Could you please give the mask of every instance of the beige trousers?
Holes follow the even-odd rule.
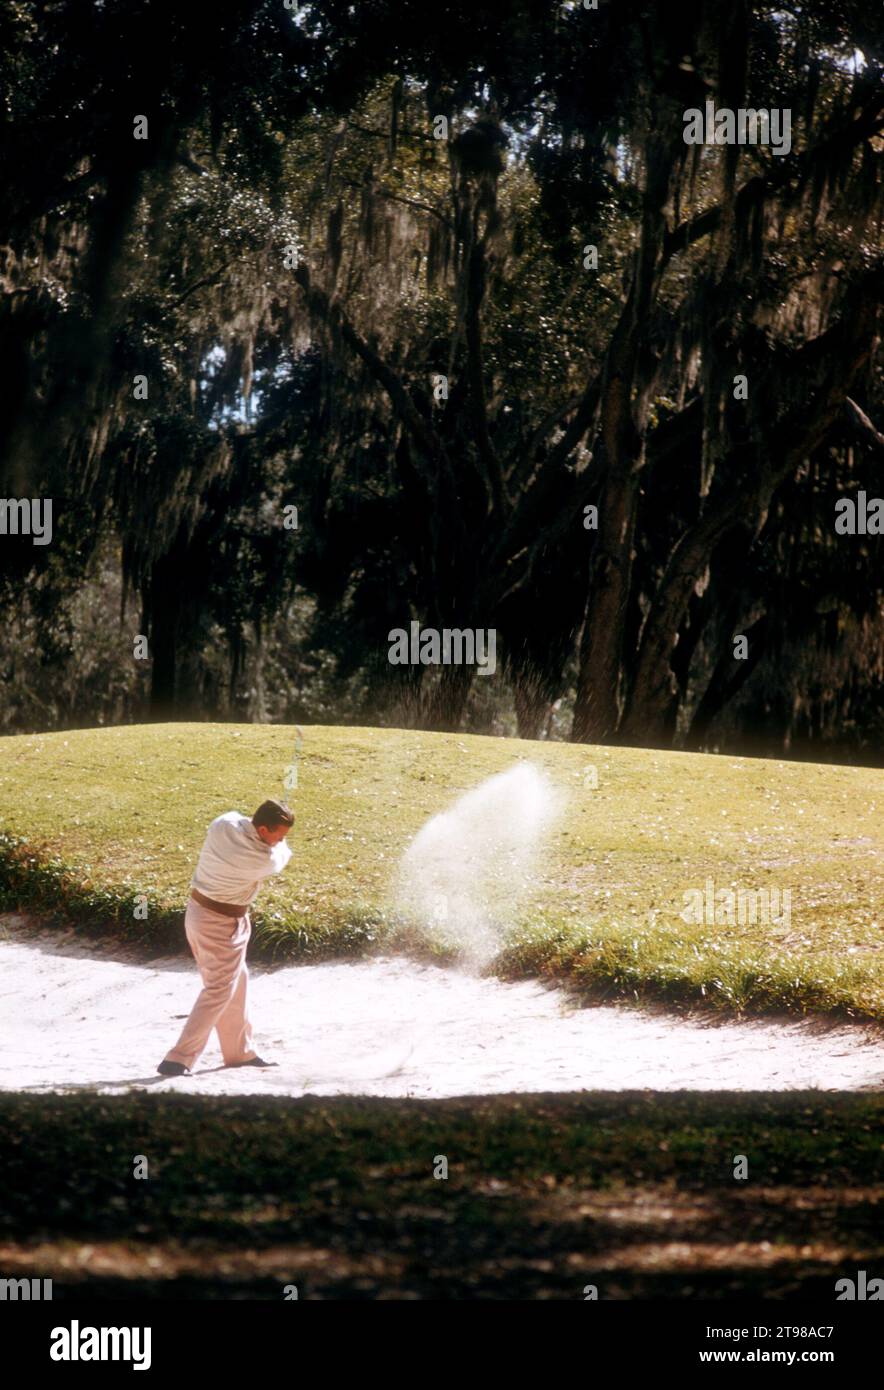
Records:
[[[181,1063],[190,1070],[205,1049],[212,1029],[216,1029],[225,1065],[232,1065],[256,1057],[248,1013],[248,970],[245,957],[251,930],[250,915],[235,919],[206,908],[191,898],[188,903],[185,918],[186,935],[201,975],[204,986],[175,1045],[167,1054],[165,1060]]]

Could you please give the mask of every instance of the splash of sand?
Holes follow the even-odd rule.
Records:
[[[464,964],[475,969],[487,963],[500,949],[505,928],[515,922],[519,910],[534,886],[545,836],[560,810],[561,799],[546,776],[532,764],[524,763],[488,778],[459,798],[451,808],[429,819],[403,854],[394,886],[395,908],[419,921],[443,941],[456,947]]]

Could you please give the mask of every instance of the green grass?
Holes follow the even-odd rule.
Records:
[[[699,1005],[733,1013],[772,1012],[833,1014],[884,1021],[884,845],[878,801],[884,806],[884,772],[870,769],[376,729],[308,727],[301,759],[291,866],[261,892],[254,951],[292,960],[396,948],[444,956],[444,944],[392,912],[387,888],[401,853],[425,820],[486,777],[527,758],[543,768],[565,795],[565,813],[551,835],[535,897],[508,931],[494,969],[505,976],[540,975],[566,983],[582,996]],[[3,738],[0,745],[0,906],[59,912],[91,931],[127,937],[154,951],[182,944],[181,915],[192,870],[209,819],[234,807],[249,813],[266,795],[280,795],[294,748],[294,730],[277,726],[195,724],[131,727]],[[791,923],[685,924],[683,893],[712,878],[716,888],[791,890]],[[138,894],[149,900],[147,921],[133,916]]]
[[[584,1284],[595,1283],[601,1298],[818,1297],[833,1302],[836,1278],[884,1272],[881,1205],[884,1194],[883,1097],[727,1094],[464,1097],[445,1101],[137,1095],[108,1098],[84,1092],[66,1096],[0,1095],[0,1263],[5,1277],[53,1278],[53,1297],[282,1298],[285,1285],[295,1283],[301,1298],[583,1298]],[[735,1154],[748,1158],[748,1178],[734,1179]],[[433,1177],[439,1154],[448,1158],[448,1179]],[[137,1154],[149,1163],[146,1179],[132,1175]]]

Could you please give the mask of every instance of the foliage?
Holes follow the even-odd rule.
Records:
[[[188,717],[225,708],[250,670],[249,718],[267,717],[270,631],[299,589],[316,607],[303,642],[333,656],[341,686],[367,719],[395,706],[409,723],[458,729],[470,709],[472,671],[423,682],[384,663],[386,631],[407,622],[496,628],[520,733],[537,738],[565,699],[576,741],[786,745],[822,738],[867,746],[875,735],[882,621],[878,545],[831,544],[836,495],[872,486],[883,439],[873,423],[884,398],[874,347],[880,329],[882,133],[880,38],[860,2],[782,9],[705,0],[696,13],[658,13],[632,0],[598,10],[497,0],[430,11],[411,0],[362,7],[317,0],[294,14],[275,3],[216,5],[209,25],[165,0],[148,13],[121,0],[90,8],[6,1],[8,93],[0,171],[13,192],[0,226],[0,350],[11,403],[0,426],[4,486],[56,497],[58,558],[24,543],[4,544],[0,582],[6,595],[63,567],[69,584],[84,583],[90,553],[109,529],[119,536],[124,594],[137,589],[152,648],[151,716]],[[713,95],[721,106],[790,110],[793,148],[686,146],[683,113]],[[281,507],[294,501],[305,518],[296,538],[280,529]],[[132,141],[133,102],[152,120],[150,140]],[[752,660],[734,662],[733,635],[749,630]],[[732,397],[738,372],[752,383],[745,404]],[[600,530],[583,530],[584,508],[598,505]],[[585,245],[599,247],[599,271],[583,269]],[[433,397],[439,374],[449,378],[448,400]],[[132,399],[140,375],[150,395]]]

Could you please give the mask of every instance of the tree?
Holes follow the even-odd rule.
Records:
[[[862,431],[856,467],[868,471],[882,386],[873,369],[881,284],[881,45],[860,4],[792,9],[707,0],[689,14],[650,11],[631,0],[590,13],[575,5],[491,3],[432,11],[410,2],[359,7],[318,0],[295,16],[276,5],[222,5],[210,26],[178,13],[152,66],[151,32],[126,4],[96,8],[82,53],[71,6],[11,6],[14,86],[5,169],[18,190],[7,217],[8,252],[0,350],[22,402],[3,422],[8,481],[24,478],[104,510],[121,529],[126,579],[141,590],[154,649],[154,709],[163,715],[205,707],[199,651],[220,621],[236,655],[245,631],[256,643],[297,576],[317,596],[315,631],[341,648],[341,672],[370,671],[373,689],[390,688],[384,635],[413,616],[435,627],[498,627],[522,733],[539,734],[576,658],[575,739],[700,740],[767,675],[776,640],[777,546],[809,545],[805,581],[828,584],[833,567],[784,509]],[[792,146],[686,144],[686,112],[717,107],[790,110]],[[422,723],[459,728],[470,693],[472,668],[446,667],[435,681],[404,677]],[[296,492],[312,524],[285,553],[256,515]],[[126,120],[139,93],[160,137],[133,158]],[[218,555],[249,577],[225,598],[209,573]],[[749,664],[733,667],[733,623],[752,632]],[[47,83],[37,81],[38,44],[52,55]],[[132,378],[147,378],[150,398],[133,406]],[[598,530],[584,529],[586,508],[598,508]],[[844,593],[855,620],[866,599]],[[826,623],[805,632],[809,652]]]

